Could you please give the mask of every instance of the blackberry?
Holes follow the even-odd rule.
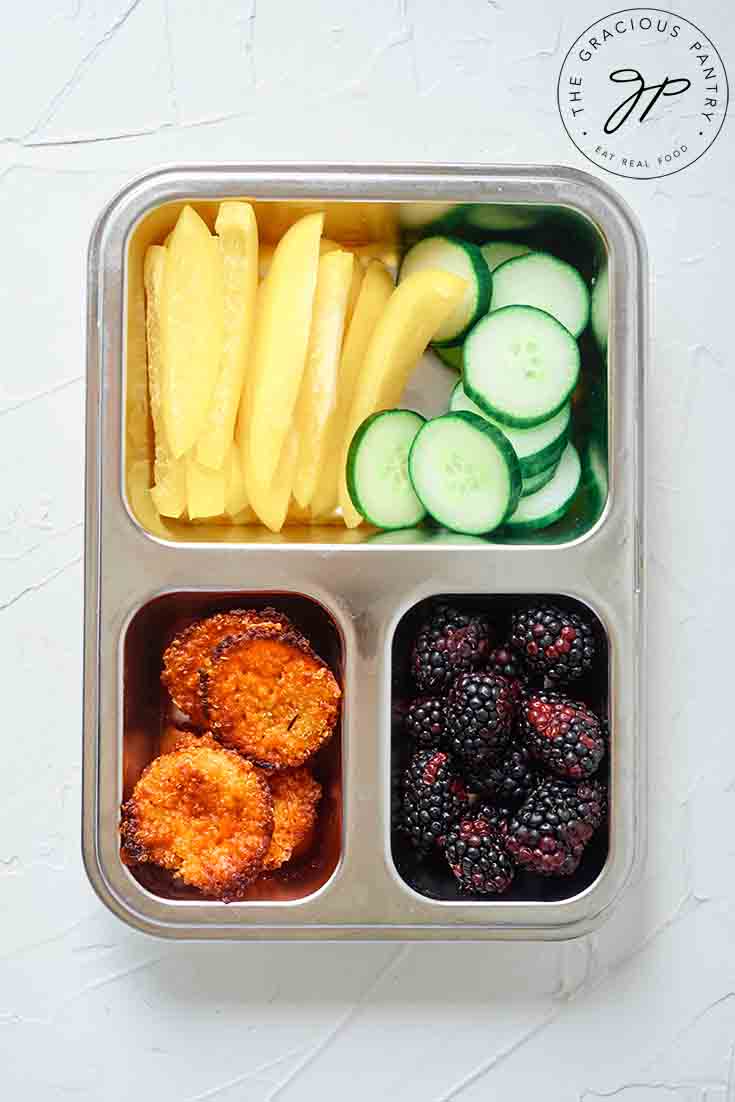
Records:
[[[568,876],[576,871],[588,841],[606,815],[606,790],[599,783],[585,781],[578,785],[563,780],[547,780],[537,787],[510,820],[504,838],[505,848],[517,864],[528,871],[548,876]]]
[[[524,670],[522,657],[511,649],[511,643],[507,643],[490,651],[487,658],[487,671],[498,673],[510,680],[514,679],[523,680]]]
[[[473,817],[485,820],[502,838],[507,831],[508,822],[513,813],[513,809],[503,805],[485,802],[481,802],[476,808],[473,808]]]
[[[516,653],[522,656],[530,673],[546,678],[549,683],[563,683],[579,678],[591,667],[596,648],[592,625],[576,614],[567,612],[549,604],[541,604],[513,614],[511,625],[511,646]]]
[[[506,644],[500,647],[491,650],[488,656],[486,668],[488,672],[498,673],[506,678],[509,683],[516,702],[520,701],[524,691],[526,675],[522,659],[516,654],[510,650],[510,645]]]
[[[586,705],[554,692],[539,691],[526,694],[519,707],[518,730],[531,755],[557,776],[578,780],[588,777],[596,772],[606,750],[606,727]]]
[[[468,771],[466,775],[467,784],[470,790],[490,799],[492,803],[502,808],[510,810],[517,808],[527,797],[535,786],[536,780],[528,748],[517,742],[512,742],[501,759],[482,771]]]
[[[498,832],[482,817],[465,818],[452,827],[446,837],[444,849],[447,860],[462,890],[482,894],[498,894],[507,890],[513,880],[514,866],[503,848]]]
[[[404,730],[418,747],[431,748],[438,748],[443,744],[446,728],[445,703],[443,699],[432,697],[419,697],[409,706],[404,722]]]
[[[501,758],[510,741],[515,702],[510,683],[498,673],[462,673],[453,683],[447,699],[447,747],[460,758],[468,770],[476,775]]]
[[[590,781],[586,780],[571,786],[571,792],[567,792],[566,797],[571,816],[567,826],[567,832],[570,839],[576,842],[587,843],[594,832],[607,817],[607,789],[601,782],[594,780]],[[552,780],[548,784],[557,786],[564,783]]]
[[[438,605],[418,634],[411,655],[411,671],[420,692],[440,692],[446,689],[457,674],[474,669],[481,664],[489,648],[489,634],[487,622],[484,617],[470,612],[465,612],[447,605]]]
[[[402,798],[398,821],[399,829],[406,833],[415,848],[424,853],[446,836],[448,829],[461,813],[466,799],[462,783],[455,772],[450,758],[446,753],[429,749],[416,752],[412,757],[403,777]]]

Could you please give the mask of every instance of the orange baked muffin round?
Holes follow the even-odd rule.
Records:
[[[216,648],[200,675],[200,708],[208,727],[216,739],[268,770],[301,766],[331,737],[338,719],[341,691],[333,674],[298,632],[258,626],[250,628],[240,636],[224,639]]]
[[[280,867],[293,857],[305,852],[312,839],[317,816],[318,805],[321,798],[321,786],[306,768],[271,773],[267,781],[270,785],[274,803],[274,829],[269,848],[264,861],[264,871],[270,871]]]
[[[274,829],[273,800],[268,783],[258,769],[236,753],[207,744],[186,745],[151,762],[140,777],[129,800],[122,806],[121,835],[121,857],[126,864],[152,863],[173,872],[181,881],[227,903],[242,897],[248,885],[261,873]]]
[[[167,725],[162,732],[159,741],[159,756],[190,746],[207,745],[217,749],[221,745],[207,732],[196,732],[191,730],[179,728],[174,725]]]
[[[177,634],[164,652],[161,679],[176,706],[197,726],[206,726],[201,710],[199,690],[200,684],[200,672],[205,662],[210,658],[215,647],[227,637],[240,634],[252,627],[275,627],[285,632],[294,630],[288,618],[270,608],[261,611],[240,609],[216,614],[210,617],[196,621]]]

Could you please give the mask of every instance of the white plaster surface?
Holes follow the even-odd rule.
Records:
[[[733,519],[731,463],[735,400],[732,255],[735,248],[733,119],[706,157],[680,175],[648,183],[612,179],[644,223],[654,271],[655,330],[649,382],[648,436],[650,833],[648,862],[641,883],[599,933],[572,944],[400,945],[171,944],[132,932],[104,910],[85,881],[79,850],[85,249],[100,206],[130,178],[166,161],[281,160],[560,162],[590,169],[563,132],[555,104],[556,75],[567,47],[584,27],[616,6],[607,0],[217,0],[18,0],[2,5],[0,127],[0,334],[0,660],[4,703],[0,763],[0,1098],[5,1102],[128,1102],[288,1102],[347,1097],[353,1102],[439,1102],[502,1099],[734,1102],[735,1098],[735,743],[730,695],[733,655]],[[735,9],[726,0],[677,0],[676,9],[711,33],[735,79]]]

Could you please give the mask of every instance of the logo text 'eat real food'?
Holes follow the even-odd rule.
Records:
[[[558,106],[565,129],[577,148],[593,163],[614,174],[648,180],[677,172],[693,163],[712,145],[724,123],[729,94],[727,77],[721,57],[711,39],[687,19],[657,8],[636,8],[614,13],[590,26],[572,45],[563,63],[557,87]]]

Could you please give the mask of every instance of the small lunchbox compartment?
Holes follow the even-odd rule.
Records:
[[[400,879],[412,891],[440,903],[472,903],[484,908],[523,903],[560,903],[578,896],[600,877],[607,861],[614,824],[614,808],[610,793],[611,762],[616,753],[615,732],[610,729],[610,644],[602,620],[587,604],[560,594],[440,594],[422,600],[403,615],[395,630],[392,644],[391,757],[391,860]],[[571,875],[540,875],[532,865],[540,859],[539,839],[534,840],[535,855],[525,867],[506,846],[507,827],[513,816],[523,822],[522,807],[542,782],[559,780],[575,785],[588,783],[604,786],[606,810],[603,821],[585,844],[581,859]],[[436,661],[438,681],[454,630],[467,631],[467,641],[460,644],[468,653],[484,645],[474,634],[473,623],[490,626],[484,657],[456,665],[468,676],[500,670],[494,655],[504,649],[509,660],[501,676],[511,688],[521,679],[505,746],[496,759],[478,766],[473,752],[477,743],[470,729],[484,705],[482,682],[472,682],[462,698],[458,692],[462,673],[434,689],[416,683]],[[561,696],[583,706],[582,720],[595,717],[601,757],[593,772],[576,777],[561,774],[550,767],[550,757],[539,757],[522,730],[520,692]],[[416,826],[428,836],[433,832],[426,815],[444,811],[444,799],[455,824],[494,815],[489,821],[500,849],[500,871],[503,876],[513,872],[510,886],[499,891],[473,891],[466,882],[472,863],[466,865],[462,885],[449,866],[444,839],[432,840],[422,853],[417,847]],[[589,626],[594,654],[589,668],[575,681],[554,683],[540,672],[523,669],[523,651],[507,647],[512,615],[544,608],[558,614],[544,638],[529,624],[530,649],[579,630],[579,623]],[[458,792],[457,802],[440,793],[432,804],[415,789],[417,754],[426,753],[426,769],[435,768],[434,751],[447,760],[441,764]],[[443,608],[472,619],[467,629],[449,627],[424,636],[417,655],[413,647],[432,618],[437,625]],[[516,749],[522,753],[507,766],[507,752]],[[545,727],[548,745],[559,728]],[[426,702],[417,720],[413,702]],[[480,851],[477,869],[483,869],[484,854]],[[495,716],[483,712],[484,720],[492,724]],[[432,725],[444,731],[434,740]],[[494,782],[483,788],[476,777]],[[541,843],[548,824],[541,824]],[[580,743],[574,738],[574,752],[579,752]],[[493,694],[497,686],[486,682]],[[512,813],[503,815],[503,804]]]
[[[150,208],[134,227],[125,248],[124,441],[122,496],[131,517],[150,536],[173,545],[384,546],[386,542],[443,547],[504,544],[542,546],[574,543],[595,529],[605,512],[608,496],[608,251],[601,231],[589,217],[566,206],[544,203],[342,201],[326,196],[305,201],[259,197],[251,201],[258,226],[261,273],[266,272],[276,246],[288,229],[312,212],[324,212],[323,246],[350,254],[362,280],[371,262],[383,264],[389,281],[400,281],[403,272],[440,262],[456,268],[456,258],[443,256],[441,243],[450,242],[449,253],[470,250],[472,259],[459,269],[471,282],[472,264],[484,268],[477,309],[460,341],[431,342],[403,389],[393,394],[388,405],[412,410],[429,419],[458,410],[478,414],[479,406],[462,390],[484,385],[484,366],[495,358],[492,335],[479,334],[490,301],[540,303],[562,317],[572,332],[547,314],[510,305],[500,341],[506,351],[531,358],[516,382],[536,373],[536,353],[555,359],[546,346],[559,337],[574,350],[576,379],[571,391],[551,389],[534,424],[525,427],[512,421],[517,395],[512,394],[505,434],[520,461],[509,460],[516,487],[497,486],[492,443],[484,442],[491,455],[474,457],[472,440],[460,440],[458,462],[477,462],[500,495],[499,511],[485,518],[482,509],[454,509],[447,477],[434,469],[435,445],[429,446],[429,462],[408,476],[410,498],[421,497],[419,509],[389,507],[377,517],[370,514],[371,501],[353,496],[364,489],[376,493],[375,478],[367,488],[349,460],[356,484],[350,492],[368,518],[357,527],[345,527],[339,506],[325,515],[299,505],[294,491],[280,532],[269,531],[250,506],[233,515],[187,519],[186,506],[179,520],[159,513],[149,491],[154,482],[155,433],[149,382],[144,272],[147,250],[167,242],[184,207],[191,207],[213,233],[221,203],[231,197],[225,195],[163,202]],[[365,461],[374,473],[386,455],[379,449]],[[379,527],[405,517],[400,533]],[[543,363],[552,375],[559,365]],[[279,464],[287,464],[285,445]],[[431,249],[438,240],[438,261]],[[243,447],[235,432],[238,456]],[[484,533],[484,521],[494,529]]]
[[[343,685],[344,662],[343,645],[339,629],[327,610],[309,597],[292,593],[219,592],[192,590],[164,593],[140,607],[129,620],[122,644],[122,691],[121,803],[129,800],[144,769],[159,756],[172,751],[177,732],[199,736],[203,733],[202,721],[193,722],[176,707],[161,680],[162,656],[174,637],[196,622],[232,610],[274,610],[285,615],[332,672],[339,685]],[[341,717],[332,736],[305,764],[321,789],[315,825],[297,853],[279,869],[258,876],[239,903],[293,903],[313,895],[329,881],[341,860],[343,807]],[[207,901],[207,896],[153,863],[135,863],[128,870],[145,890],[170,901]],[[266,780],[274,774],[262,770]]]

